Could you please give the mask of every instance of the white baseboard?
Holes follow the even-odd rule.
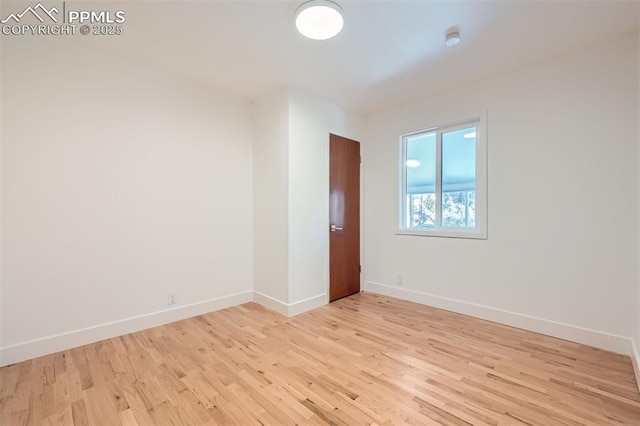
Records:
[[[252,301],[252,291],[245,292],[216,298],[192,304],[103,324],[69,332],[46,337],[6,347],[0,349],[0,367],[77,347],[114,337],[150,328],[234,306]]]
[[[257,303],[284,316],[288,316],[288,304],[279,300],[266,295],[257,291],[253,291],[253,302]]]
[[[253,301],[285,316],[291,317],[327,304],[326,293],[290,304],[285,303],[256,291],[248,291],[192,304],[99,325],[0,348],[0,367],[77,347],[118,336],[150,328]],[[372,282],[365,282],[365,291],[372,292],[439,308],[576,342],[627,355],[631,357],[636,377],[636,381],[640,390],[640,349],[633,339],[515,313],[485,306]]]
[[[271,297],[257,291],[254,291],[253,301],[270,309],[286,317],[291,317],[308,311],[324,305],[328,303],[326,294],[322,294],[296,302],[290,304]]]
[[[636,358],[636,362],[640,362],[632,339],[626,337],[570,325],[485,306],[406,289],[367,281],[365,285],[365,291],[376,293],[455,312],[494,322],[519,328],[591,346]],[[637,369],[635,377],[640,378]]]
[[[328,303],[327,294],[321,294],[316,296],[309,298],[290,304],[289,303],[288,316],[291,317],[303,313],[327,304]]]

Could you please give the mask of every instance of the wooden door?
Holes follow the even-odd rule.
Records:
[[[360,292],[360,146],[359,142],[331,134],[330,139],[330,285],[330,302],[355,293]]]

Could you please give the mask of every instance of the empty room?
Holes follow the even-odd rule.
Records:
[[[0,8],[0,425],[640,425],[640,1],[223,0],[1,1]]]

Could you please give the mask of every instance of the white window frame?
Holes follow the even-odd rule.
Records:
[[[422,236],[457,238],[480,239],[487,239],[487,123],[486,112],[484,112],[467,118],[435,126],[429,126],[422,130],[405,133],[399,137],[399,168],[398,203],[397,235]],[[471,229],[467,228],[437,227],[426,229],[417,229],[407,228],[405,223],[406,217],[406,139],[411,136],[422,133],[437,132],[436,139],[436,182],[435,186],[436,196],[436,222],[439,223],[442,207],[442,181],[441,177],[442,159],[442,149],[441,132],[449,132],[465,128],[476,122],[476,166],[475,199],[476,208],[475,215],[475,228]]]

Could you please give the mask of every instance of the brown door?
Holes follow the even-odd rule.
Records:
[[[330,302],[335,300],[356,293],[360,291],[360,146],[359,142],[331,134],[330,139],[330,285]]]

